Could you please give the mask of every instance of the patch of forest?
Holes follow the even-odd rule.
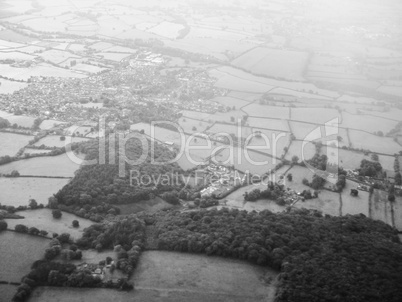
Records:
[[[218,210],[214,209],[188,212],[170,211],[158,213],[154,218],[159,249],[231,257],[246,260],[280,270],[276,302],[325,301],[365,301],[402,301],[402,246],[398,238],[396,230],[382,222],[370,220],[363,215],[337,217],[327,216],[323,217],[320,213],[306,210],[295,210],[287,213],[275,214],[269,211],[255,212],[248,213],[244,211],[224,209]]]
[[[150,140],[145,140],[148,148],[144,147],[140,139],[132,138],[120,144],[120,139],[116,138],[114,142],[108,138],[105,142],[95,140],[90,144],[85,146],[85,150],[80,151],[86,153],[85,161],[95,160],[97,164],[82,165],[71,182],[61,189],[55,196],[57,204],[53,207],[61,206],[64,211],[68,207],[76,214],[80,216],[84,215],[94,207],[102,205],[134,203],[149,199],[154,196],[175,190],[179,190],[185,185],[181,180],[173,177],[184,172],[176,163],[158,164],[174,159],[176,154],[161,144],[156,143],[152,146]],[[135,171],[134,175],[141,181],[130,179],[130,171]],[[129,163],[136,160],[140,163],[134,165]],[[119,176],[122,169],[125,173],[124,177]],[[173,181],[160,181],[168,178]],[[104,211],[111,211],[106,206]],[[102,154],[102,150],[106,150],[105,155]],[[95,213],[99,211],[95,208]],[[139,160],[142,156],[143,160]]]

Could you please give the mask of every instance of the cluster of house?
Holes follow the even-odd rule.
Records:
[[[200,191],[201,197],[209,197],[213,196],[218,198],[223,195],[229,191],[233,190],[237,183],[240,183],[242,175],[238,171],[222,165],[216,165],[212,163],[203,168],[196,171],[195,174],[195,180],[197,185],[201,185],[206,187]]]

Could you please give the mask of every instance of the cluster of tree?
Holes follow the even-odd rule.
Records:
[[[219,201],[211,196],[205,196],[201,198],[196,198],[194,201],[195,206],[197,206],[201,208],[206,208],[214,206],[217,206],[219,203]]]
[[[380,163],[375,161],[371,161],[364,159],[361,162],[359,170],[359,175],[361,176],[376,177],[380,175],[382,176],[382,167]]]
[[[22,224],[19,224],[15,225],[14,229],[16,232],[28,234],[38,236],[46,237],[48,234],[48,232],[44,230],[40,230],[35,227],[31,227],[29,228],[26,226]]]
[[[276,301],[280,302],[305,301],[351,301],[360,302],[389,301],[397,302],[402,296],[402,248],[396,230],[382,222],[369,219],[362,215],[336,217],[328,216],[322,217],[321,213],[304,210],[296,210],[285,213],[275,214],[269,211],[252,212],[224,209],[219,210],[213,209],[188,212],[168,211],[158,213],[155,224],[159,249],[198,253],[243,259],[262,265],[266,265],[281,271]]]
[[[105,217],[109,215],[115,216],[120,213],[120,209],[117,207],[103,202],[97,205],[95,204],[91,205],[87,204],[81,206],[79,205],[72,205],[68,206],[63,204],[59,204],[56,198],[54,196],[49,198],[48,208],[57,210],[56,213],[58,213],[58,211],[71,213],[79,217],[85,218],[95,222],[100,222]],[[82,198],[87,198],[84,194]]]
[[[10,122],[8,120],[1,117],[0,118],[0,129],[5,128],[6,128],[10,127]]]
[[[314,174],[311,182],[308,181],[308,179],[304,178],[302,181],[303,184],[310,187],[315,190],[318,190],[323,188],[326,182],[326,180],[325,179],[321,177],[316,174]]]
[[[111,222],[95,224],[85,229],[82,237],[76,241],[77,246],[84,248],[93,248],[99,251],[106,249],[114,249],[118,255],[118,260],[116,264],[116,268],[121,270],[131,276],[139,258],[145,239],[145,225],[144,221],[139,219],[135,216],[128,216],[122,219],[118,218]]]
[[[7,230],[8,225],[7,222],[1,219],[0,220],[0,232],[6,230]]]
[[[244,200],[253,202],[258,200],[259,199],[268,199],[273,200],[279,205],[284,206],[286,203],[284,197],[285,191],[286,193],[285,186],[282,184],[275,183],[271,181],[268,184],[268,185],[266,190],[255,189],[250,192],[245,192],[244,196]]]
[[[118,150],[119,142],[117,141],[115,145],[115,153],[113,158],[110,153],[105,164],[85,165],[80,167],[72,181],[60,190],[55,196],[59,204],[83,208],[84,206],[89,205],[95,207],[104,203],[109,204],[122,204],[138,202],[149,199],[151,194],[157,195],[174,190],[176,186],[171,183],[155,182],[151,180],[156,179],[160,179],[161,175],[172,176],[168,179],[174,179],[172,175],[182,172],[181,168],[176,163],[160,165],[151,163],[151,155],[155,162],[165,162],[174,158],[176,154],[160,144],[155,144],[151,154],[151,148],[148,148],[148,153],[145,153],[146,157],[143,162],[136,166],[132,166],[127,163],[125,158],[119,158],[124,155]],[[138,139],[129,139],[125,145],[125,152],[130,160],[139,160],[145,151],[141,143]],[[100,158],[98,142],[94,140],[91,146],[86,146],[85,151],[87,152],[86,159],[91,160]],[[140,179],[130,179],[130,171],[134,170],[141,176],[147,176],[146,182]],[[119,177],[119,173],[124,167],[125,177]],[[106,150],[109,150],[109,141],[105,142]],[[182,181],[178,186],[179,189],[185,185]],[[124,163],[123,168],[119,165],[120,161]]]

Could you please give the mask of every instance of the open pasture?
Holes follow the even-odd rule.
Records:
[[[73,143],[77,143],[87,141],[89,140],[87,138],[77,137],[73,137],[67,136],[65,140],[63,142],[60,138],[60,136],[56,135],[51,135],[43,138],[34,144],[34,146],[39,146],[44,145],[48,147],[55,147],[59,148],[64,147],[68,144]]]
[[[244,106],[248,105],[250,103],[246,100],[242,99],[228,96],[224,97],[217,97],[211,100],[212,101],[214,101],[226,107],[235,108],[235,109],[239,109]]]
[[[290,132],[290,129],[289,129],[287,120],[283,119],[279,120],[280,119],[272,119],[260,117],[259,118],[255,117],[251,117],[247,119],[247,125],[250,127],[255,128],[259,128],[277,130],[286,132]]]
[[[315,124],[324,124],[331,121],[335,119],[341,120],[341,115],[337,110],[328,108],[291,108],[291,119],[294,121],[300,121],[307,122]]]
[[[206,128],[210,126],[209,122],[196,120],[189,118],[185,117],[181,117],[180,119],[179,117],[178,123],[185,133],[189,133],[193,134],[194,133],[198,133],[203,132]]]
[[[30,178],[20,177],[18,178],[0,178],[0,190],[2,193],[0,196],[0,204],[18,207],[19,206],[27,206],[29,203],[29,199],[35,199],[40,204],[46,205],[48,202],[48,198],[52,196],[69,182],[69,179],[40,178]]]
[[[44,130],[48,130],[59,125],[65,124],[64,123],[64,122],[56,120],[43,120],[41,124],[40,125],[40,129]]]
[[[74,155],[70,151],[67,155],[67,153],[55,156],[46,156],[20,160],[16,161],[0,166],[0,173],[6,174],[10,174],[13,170],[17,170],[21,175],[42,176],[74,177],[74,173],[79,167],[82,160],[78,155]],[[72,158],[73,159],[77,162],[73,162]]]
[[[126,58],[130,56],[131,54],[120,53],[104,52],[100,52],[96,55],[103,57],[103,59],[116,62],[119,62]]]
[[[264,93],[270,90],[275,87],[263,83],[255,82],[249,79],[246,79],[234,76],[230,74],[224,73],[219,70],[211,70],[209,75],[218,79],[215,85],[217,87],[230,90],[245,92]]]
[[[299,159],[299,161],[306,160],[308,160],[312,158],[316,152],[315,147],[312,143],[307,143],[303,146],[303,141],[293,141],[289,148],[289,149],[284,159],[291,160],[293,156],[297,156]]]
[[[262,154],[248,149],[239,148],[235,147],[231,148],[230,147],[225,149],[211,159],[218,164],[230,165],[234,165],[235,169],[244,172],[248,171],[253,174],[261,175],[266,173],[273,169],[280,161],[267,155]]]
[[[0,157],[7,155],[12,156],[13,156],[18,152],[20,148],[22,148],[27,145],[29,141],[33,138],[33,136],[25,135],[20,135],[12,133],[10,133],[0,132],[0,142],[1,140],[0,149]]]
[[[3,257],[0,257],[0,280],[11,282],[19,282],[23,276],[30,272],[30,268],[34,261],[42,259],[46,248],[48,247],[49,240],[44,238],[23,234],[7,231],[0,232],[0,253]]]
[[[19,80],[27,80],[31,77],[40,76],[50,77],[75,78],[84,78],[87,76],[67,69],[61,68],[56,67],[45,63],[43,63],[27,68],[23,68],[13,67],[9,65],[4,64],[0,64],[0,69],[2,70],[2,74],[7,77]]]
[[[22,219],[7,219],[8,227],[13,230],[16,224],[23,224],[29,227],[35,227],[41,230],[46,230],[49,234],[56,233],[60,234],[63,233],[69,233],[72,238],[78,239],[82,236],[84,229],[88,227],[94,223],[89,220],[82,218],[72,214],[65,212],[62,213],[62,217],[59,219],[53,218],[52,214],[52,210],[45,208],[43,209],[29,210],[17,212],[17,214],[22,216],[26,218]],[[73,220],[79,220],[79,227],[75,229],[72,225]]]
[[[369,193],[365,191],[359,191],[358,196],[355,197],[350,194],[351,189],[356,189],[359,184],[351,181],[347,179],[346,185],[344,189],[341,194],[342,202],[342,215],[345,215],[349,214],[354,215],[359,214],[363,214],[369,218]]]
[[[379,131],[381,131],[385,134],[392,130],[396,126],[397,122],[383,118],[366,115],[353,115],[349,113],[343,112],[342,115],[343,119],[342,120],[341,126],[346,128],[365,131],[372,133]]]
[[[401,151],[402,147],[391,138],[389,137],[382,137],[372,134],[361,131],[350,130],[349,132],[352,145],[355,148],[360,148],[374,152],[383,153],[383,154],[392,155]]]
[[[217,257],[207,257],[203,255],[188,254],[171,252],[149,251],[142,254],[137,268],[134,274],[134,281],[138,289],[152,289],[162,293],[167,293],[168,301],[174,301],[170,295],[172,294],[176,295],[180,293],[191,294],[187,299],[178,299],[177,296],[175,301],[203,301],[199,298],[203,297],[204,301],[210,300],[212,296],[214,301],[273,301],[275,290],[275,283],[269,284],[263,281],[266,277],[276,278],[277,274],[276,272],[267,268],[249,264],[242,261]]]
[[[339,197],[339,194],[325,190],[321,190],[319,194],[318,198],[306,200],[304,202],[300,201],[295,204],[294,207],[299,208],[304,208],[312,210],[316,210],[320,211],[324,214],[335,216],[339,216],[341,209]]]
[[[370,208],[371,216],[369,217],[376,220],[380,220],[392,226],[393,226],[393,219],[392,215],[391,204],[389,200],[388,202],[388,196],[387,192],[382,191],[378,190],[374,190],[374,192],[372,196],[372,199],[369,204]]]
[[[16,285],[4,284],[0,284],[0,297],[6,301],[12,301],[12,299],[17,290],[17,286]]]
[[[244,107],[243,109],[248,115],[252,117],[273,118],[289,119],[290,117],[290,111],[289,107],[277,106],[261,105],[256,103],[252,103]]]
[[[380,92],[385,93],[387,94],[401,97],[402,95],[402,86],[380,86],[377,90]]]
[[[35,58],[34,57],[34,56],[20,52],[16,51],[0,51],[0,60],[6,60],[25,61],[30,61]]]
[[[218,134],[217,133],[229,134],[229,135],[233,134],[237,137],[240,137],[245,139],[249,138],[251,139],[253,133],[251,128],[237,125],[235,124],[227,124],[215,123],[207,132]]]
[[[39,54],[40,58],[41,56],[45,61],[49,61],[55,64],[59,64],[65,61],[70,58],[79,59],[80,57],[71,53],[66,51],[58,50],[51,49]]]
[[[288,133],[263,129],[253,128],[253,132],[260,131],[261,133],[261,137],[257,136],[253,136],[246,147],[251,150],[254,149],[258,150],[259,152],[263,152],[272,155],[276,157],[281,157],[284,152],[284,148],[288,146],[290,142],[290,134]]]
[[[164,21],[162,22],[156,26],[149,29],[148,31],[155,34],[171,39],[175,39],[178,35],[180,30],[181,30],[185,27],[181,24],[174,23],[170,22]]]
[[[19,82],[12,81],[4,79],[0,79],[0,94],[11,94],[14,92],[24,88],[28,86],[28,84],[27,83]]]
[[[364,155],[364,153],[352,151],[330,147],[323,146],[320,154],[326,154],[328,158],[328,162],[332,164],[336,164],[341,167],[345,169],[350,169],[354,170],[360,167],[360,164],[363,159],[371,160],[370,155]]]
[[[35,118],[34,117],[19,115],[13,115],[5,118],[10,122],[11,125],[16,124],[19,126],[26,128],[30,128],[33,126]]]
[[[303,71],[307,61],[308,55],[306,52],[290,51],[259,47],[251,50],[233,61],[232,62],[233,65],[249,71],[254,74],[263,75],[279,78],[283,78],[293,80],[303,80]]]
[[[236,91],[232,91],[227,94],[227,97],[235,98],[236,99],[240,99],[245,101],[249,103],[252,102],[259,100],[263,94],[244,92]]]

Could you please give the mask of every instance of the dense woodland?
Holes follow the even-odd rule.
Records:
[[[321,213],[299,210],[275,215],[268,210],[259,213],[225,209],[219,210],[214,209],[180,213],[177,210],[158,214],[156,225],[160,249],[237,258],[246,260],[280,270],[277,302],[324,301],[365,301],[400,301],[402,296],[402,246],[397,235],[397,231],[383,222],[370,220],[363,215],[336,217],[328,216],[322,217]]]
[[[130,170],[134,170],[138,171],[138,175],[145,175],[157,179],[161,175],[171,175],[176,172],[182,173],[181,168],[175,163],[171,164],[157,165],[151,163],[151,148],[149,148],[146,159],[142,164],[136,166],[132,166],[127,163],[124,163],[125,177],[119,177],[119,161],[122,157],[119,153],[119,143],[116,138],[114,153],[111,160],[109,157],[111,152],[106,152],[105,160],[105,164],[84,165],[77,171],[73,180],[59,191],[56,195],[57,202],[62,205],[75,207],[94,206],[104,203],[109,204],[121,204],[138,202],[143,200],[147,200],[153,195],[157,195],[172,191],[177,188],[181,188],[183,184],[170,183],[166,185],[152,181],[148,184],[144,181],[145,185],[135,182],[130,184]],[[131,160],[139,159],[143,151],[141,143],[138,139],[130,139],[125,146],[125,154]],[[153,157],[156,162],[162,162],[175,158],[175,153],[169,150],[161,144],[155,144]],[[100,159],[98,141],[94,141],[92,144],[85,146],[85,150],[80,150],[86,153],[86,160]],[[109,150],[109,141],[105,141],[105,150]]]

